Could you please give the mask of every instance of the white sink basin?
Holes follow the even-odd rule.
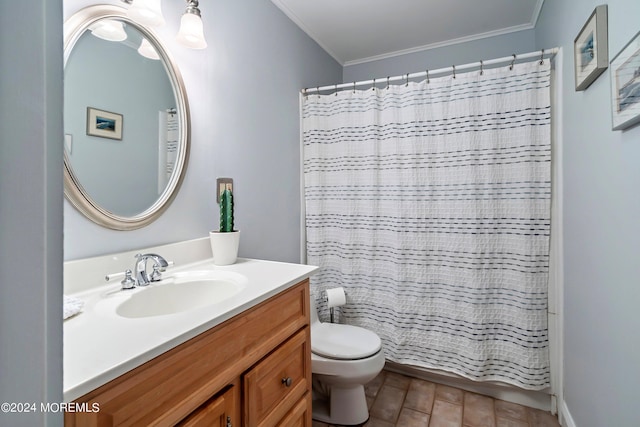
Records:
[[[193,310],[220,303],[234,296],[244,289],[247,279],[242,275],[231,272],[208,270],[175,273],[158,283],[142,288],[138,288],[128,298],[117,305],[115,310],[117,315],[127,318],[142,318],[174,314]],[[120,291],[121,295],[126,293],[129,291]]]

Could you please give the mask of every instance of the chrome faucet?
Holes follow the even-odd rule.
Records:
[[[161,281],[161,273],[165,271],[169,264],[162,256],[151,253],[147,254],[139,254],[135,255],[136,261],[134,269],[135,275],[135,281],[137,286],[147,286],[152,282]],[[147,262],[150,258],[153,262],[153,272],[150,274],[147,273]]]

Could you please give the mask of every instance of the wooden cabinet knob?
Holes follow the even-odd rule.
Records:
[[[281,380],[283,385],[284,384],[286,387],[290,387],[292,383],[292,381],[291,377],[286,377]]]

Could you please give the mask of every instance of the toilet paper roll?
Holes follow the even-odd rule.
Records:
[[[334,288],[325,290],[327,299],[327,304],[329,309],[330,308],[345,305],[346,303],[346,297],[345,292],[343,287]]]

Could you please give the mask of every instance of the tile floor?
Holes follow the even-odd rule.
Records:
[[[560,427],[557,418],[546,412],[455,388],[426,381],[383,370],[380,375],[365,387],[370,410],[370,420],[362,427]],[[314,421],[312,427],[332,427],[326,424]]]

